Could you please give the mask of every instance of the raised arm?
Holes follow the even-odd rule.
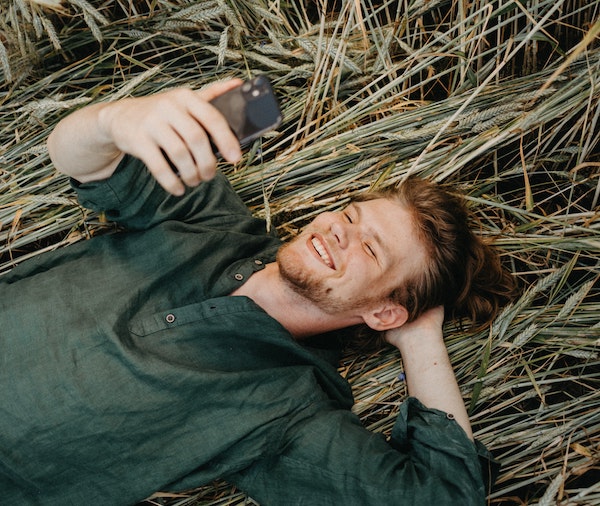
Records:
[[[83,183],[109,178],[126,152],[143,161],[156,179],[167,191],[175,195],[182,195],[186,186],[195,186],[203,180],[211,179],[215,174],[216,160],[210,144],[209,137],[215,144],[226,161],[236,163],[242,155],[238,141],[223,116],[208,102],[213,98],[241,84],[239,79],[216,83],[197,92],[184,87],[146,97],[124,99],[119,101],[96,104],[81,109],[61,120],[48,139],[49,153],[57,169]]]
[[[386,337],[387,341],[397,347],[401,353],[403,361],[409,395],[415,397],[427,407],[443,411],[454,417],[457,422],[472,441],[473,435],[468,416],[449,358],[443,339],[442,327],[444,316],[443,307],[437,307],[427,311],[414,321],[387,332]]]

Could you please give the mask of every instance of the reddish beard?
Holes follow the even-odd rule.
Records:
[[[342,298],[335,294],[334,289],[326,284],[326,279],[307,269],[301,261],[296,261],[296,256],[293,250],[295,243],[306,239],[299,235],[290,242],[285,244],[279,249],[276,259],[279,269],[280,276],[295,293],[315,305],[327,314],[339,314],[362,307],[374,302],[375,298],[364,294],[351,298]]]

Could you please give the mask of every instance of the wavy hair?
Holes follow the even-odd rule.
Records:
[[[490,325],[503,306],[513,298],[516,290],[514,279],[502,266],[498,253],[493,246],[473,232],[473,218],[469,212],[464,198],[448,186],[415,177],[410,177],[397,186],[379,191],[368,192],[357,197],[356,202],[384,198],[396,202],[411,213],[418,238],[424,246],[427,254],[426,268],[415,273],[389,294],[390,299],[403,305],[408,311],[410,322],[427,310],[440,305],[444,306],[447,317],[469,321],[472,328],[478,329]]]

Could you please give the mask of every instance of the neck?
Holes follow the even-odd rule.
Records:
[[[296,338],[301,338],[323,333],[355,325],[363,321],[355,317],[332,315],[324,312],[311,301],[296,293],[281,277],[276,263],[270,263],[264,269],[253,274],[247,282],[231,294],[235,296],[248,296],[268,314],[277,321]]]

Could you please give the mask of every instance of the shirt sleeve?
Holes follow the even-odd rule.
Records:
[[[410,504],[416,506],[453,506],[484,505],[487,493],[484,475],[496,464],[482,445],[473,443],[456,422],[441,411],[425,408],[416,398],[409,398],[402,406],[389,443],[380,435],[372,433],[363,428],[356,416],[345,410],[320,411],[290,429],[286,435],[280,454],[270,456],[229,479],[260,503],[271,506],[318,504],[322,506],[347,505],[366,506],[386,504]]]
[[[185,195],[181,197],[171,195],[163,189],[149,172],[143,162],[136,158],[126,155],[111,177],[104,180],[85,183],[80,183],[72,179],[71,184],[75,191],[82,206],[97,212],[102,212],[109,221],[118,223],[128,229],[146,229],[164,221],[173,219],[188,222],[206,221],[217,219],[222,223],[226,215],[238,216],[251,214],[246,206],[235,192],[224,175],[219,171],[211,181],[201,183],[196,187],[187,189]]]

